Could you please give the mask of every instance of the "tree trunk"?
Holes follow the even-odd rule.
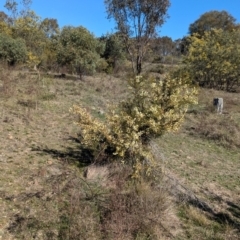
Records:
[[[142,70],[142,58],[139,56],[137,56],[137,60],[136,65],[137,73],[139,76]]]
[[[77,71],[77,75],[79,75],[80,80],[83,80],[83,72],[80,66],[78,66],[76,67]]]

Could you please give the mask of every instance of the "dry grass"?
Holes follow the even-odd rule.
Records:
[[[199,98],[199,105],[193,107],[187,115],[186,121],[180,131],[175,134],[168,134],[158,141],[165,159],[165,165],[167,170],[167,174],[171,179],[172,191],[179,199],[179,215],[186,230],[183,236],[179,235],[180,239],[199,239],[239,239],[240,233],[239,203],[240,201],[240,160],[239,144],[240,128],[240,118],[239,111],[240,97],[234,93],[227,93],[210,90],[201,90]],[[219,96],[224,98],[225,107],[222,115],[217,115],[212,107],[212,99]]]
[[[159,185],[154,184],[155,188],[151,182],[137,182],[133,183],[131,179],[129,178],[131,171],[128,167],[116,164],[114,164],[109,170],[110,194],[101,208],[101,214],[102,230],[104,235],[104,239],[163,239],[171,239],[175,233],[175,228],[179,223],[175,217],[173,201],[172,200],[166,189],[162,189]]]
[[[205,139],[212,140],[218,144],[225,147],[230,148],[240,148],[240,116],[238,108],[240,104],[240,99],[239,94],[235,93],[231,93],[219,92],[212,90],[201,90],[199,98],[199,105],[190,109],[189,113],[187,117],[188,120],[185,124],[185,128],[191,135]],[[223,114],[217,114],[212,104],[213,97],[217,97],[220,95],[224,100],[224,109]]]
[[[205,116],[202,115],[198,116],[194,116],[194,124],[189,124],[186,128],[189,132],[190,134],[194,136],[198,136],[202,138],[212,140],[218,144],[228,148],[239,148],[240,146],[240,125],[231,115],[227,115],[223,114],[222,115],[212,114],[207,114],[206,112]],[[197,120],[195,119],[198,118]]]
[[[97,188],[99,192],[96,192],[96,186],[88,184],[82,179],[77,176],[73,171],[69,169],[67,170],[55,165],[45,170],[45,174],[41,176],[46,181],[41,181],[42,188],[35,192],[31,191],[30,193],[22,193],[14,197],[14,200],[17,204],[18,212],[11,217],[11,222],[7,227],[8,232],[16,236],[20,239],[97,239],[101,236],[99,224],[99,218],[98,213],[95,208],[95,203],[100,198],[99,187]],[[44,175],[48,173],[48,177]]]
[[[21,72],[1,70],[0,75],[0,162],[1,166],[0,181],[0,239],[138,239],[239,239],[240,165],[240,158],[238,141],[240,120],[238,95],[207,90],[201,92],[199,105],[188,114],[186,123],[179,133],[167,135],[157,141],[160,148],[156,153],[165,156],[166,179],[161,177],[159,182],[145,181],[134,184],[129,177],[131,170],[126,166],[115,164],[104,166],[89,166],[89,153],[81,149],[78,137],[78,128],[73,123],[75,119],[68,111],[73,104],[81,104],[88,108],[94,116],[103,120],[109,104],[118,102],[126,96],[127,85],[125,80],[105,75],[86,77],[81,81],[68,75],[66,79],[55,79],[50,76],[37,76]],[[212,99],[215,95],[224,98],[224,114],[220,116],[212,112],[211,107]]]
[[[165,189],[159,189],[148,184],[139,184],[136,189],[129,177],[129,169],[124,169],[122,165],[105,167],[90,166],[85,178],[85,168],[89,163],[89,153],[81,149],[78,139],[78,129],[73,123],[75,119],[69,112],[69,108],[74,104],[81,104],[88,108],[95,116],[104,119],[104,113],[109,103],[115,103],[126,97],[126,81],[122,79],[101,75],[94,77],[86,77],[84,81],[80,81],[73,78],[55,79],[50,76],[39,76],[18,72],[9,72],[5,70],[0,76],[2,86],[0,100],[0,136],[1,140],[0,151],[1,174],[0,179],[0,239],[108,239],[156,239],[171,239],[174,235],[176,230],[173,225],[168,225],[164,219],[169,219],[178,224],[171,198]]]

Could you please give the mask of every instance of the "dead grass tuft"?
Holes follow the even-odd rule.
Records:
[[[212,140],[216,142],[218,144],[228,148],[233,148],[240,147],[240,124],[233,119],[231,115],[222,115],[210,114],[206,114],[205,117],[199,116],[200,117],[201,117],[193,127],[193,125],[189,128],[188,129],[191,135],[198,136],[203,137],[201,138]]]
[[[234,114],[240,104],[240,97],[236,94],[231,94],[217,91],[213,90],[201,90],[199,97],[199,105],[195,106],[188,111],[187,120],[185,123],[185,128],[187,132],[194,136],[199,137],[206,139],[211,140],[220,145],[229,148],[238,148],[240,145],[240,114]],[[215,108],[213,107],[212,100],[214,96],[220,96],[224,98],[224,107],[223,114],[217,114]]]
[[[129,179],[130,171],[127,167],[117,166],[118,171],[115,170],[110,178],[112,182],[115,182],[115,188],[111,189],[108,199],[101,208],[101,216],[102,230],[104,235],[104,239],[167,239],[168,237],[172,238],[174,233],[171,223],[173,220],[176,224],[176,220],[174,217],[173,203],[167,191],[152,184],[150,182],[142,181],[133,184],[132,180]]]
[[[14,95],[14,94],[16,90],[16,83],[12,74],[11,71],[6,69],[0,68],[0,97],[3,98],[8,98]]]

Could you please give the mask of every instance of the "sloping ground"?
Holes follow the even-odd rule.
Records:
[[[187,206],[183,204],[183,212],[180,206],[180,212],[189,239],[240,239],[240,141],[240,96],[236,93],[228,93],[211,90],[200,90],[199,105],[192,107],[186,117],[186,120],[181,129],[177,134],[168,134],[158,141],[161,151],[165,158],[166,173],[174,183],[176,189],[173,188],[173,192],[180,188],[183,194],[184,202]],[[212,106],[213,97],[218,97],[220,96],[224,98],[224,111],[221,115],[216,113]]]
[[[108,76],[86,77],[83,82],[75,79],[54,79],[48,76],[41,79],[22,73],[0,75],[0,162],[1,166],[0,179],[0,239],[100,239],[103,230],[99,225],[100,220],[98,206],[105,206],[106,189],[84,178],[84,172],[77,165],[81,167],[88,163],[88,153],[82,152],[77,141],[78,128],[73,123],[75,119],[69,112],[69,108],[74,104],[82,104],[88,108],[94,116],[102,118],[109,103],[117,102],[125,97],[126,91],[126,82],[120,79],[112,78]],[[159,148],[164,157],[167,175],[166,180],[170,191],[178,203],[176,209],[181,223],[174,217],[169,217],[169,229],[174,228],[174,234],[167,232],[162,239],[239,239],[240,205],[240,152],[238,147],[231,143],[232,147],[227,149],[218,139],[212,139],[206,140],[200,129],[194,127],[209,110],[207,104],[211,101],[212,93],[207,96],[202,97],[203,100],[197,108],[192,111],[193,115],[189,113],[187,122],[179,134],[169,134],[158,140]],[[229,99],[231,114],[237,124],[240,123],[238,114],[240,102],[238,96]],[[141,237],[135,239],[148,239],[146,235]],[[108,223],[112,228],[115,223]],[[167,223],[162,230],[167,228]]]
[[[187,231],[189,239],[239,239],[240,223],[240,152],[233,150],[226,151],[223,147],[217,146],[213,143],[208,141],[188,136],[183,133],[175,135],[170,133],[162,138],[159,142],[163,153],[165,157],[166,174],[172,183],[172,192],[179,197],[180,192],[179,207],[179,214],[183,221],[183,224]]]
[[[81,154],[74,139],[77,137],[77,128],[74,124],[75,119],[69,112],[71,105],[81,103],[87,107],[90,101],[95,107],[90,110],[96,115],[101,115],[105,110],[108,97],[113,97],[120,82],[108,77],[105,81],[100,77],[94,79],[90,77],[85,79],[85,82],[75,80],[44,78],[40,81],[37,76],[20,73],[15,74],[11,73],[1,74],[0,85],[0,162],[1,166],[0,179],[0,239],[14,239],[17,237],[24,239],[41,239],[41,232],[36,231],[36,228],[44,229],[49,228],[50,235],[54,224],[59,221],[53,218],[60,217],[62,213],[59,213],[59,206],[53,206],[49,203],[53,200],[56,205],[58,192],[62,199],[57,201],[61,204],[65,202],[62,188],[71,183],[70,177],[81,174],[72,163],[84,164],[88,159]],[[120,97],[121,91],[117,91],[119,96],[115,96],[116,101]],[[21,232],[27,226],[28,232]],[[26,221],[26,215],[31,221]],[[42,226],[44,222],[47,226]],[[39,212],[41,215],[36,216]],[[104,89],[104,93],[100,92]]]

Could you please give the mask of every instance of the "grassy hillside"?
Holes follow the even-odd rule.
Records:
[[[74,78],[59,79],[44,75],[39,79],[36,75],[23,72],[0,70],[0,162],[1,166],[0,181],[0,239],[170,239],[240,239],[240,107],[240,93],[227,93],[210,90],[200,90],[199,105],[190,108],[185,122],[179,132],[167,135],[153,143],[153,149],[163,160],[164,174],[157,184],[139,183],[135,186],[128,178],[130,169],[120,164],[109,164],[105,166],[89,165],[89,154],[81,149],[78,137],[78,128],[74,123],[75,117],[69,113],[69,108],[74,104],[82,103],[96,117],[103,120],[108,105],[123,100],[127,93],[127,85],[126,80],[105,75],[86,77],[83,82]],[[218,116],[211,107],[214,96],[224,97],[224,114]]]

